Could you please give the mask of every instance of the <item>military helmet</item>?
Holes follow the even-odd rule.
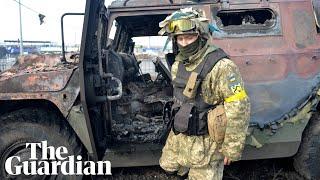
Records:
[[[217,32],[217,28],[215,28],[209,24],[209,20],[205,17],[203,11],[199,10],[196,10],[192,8],[186,8],[176,11],[167,17],[166,19],[159,23],[159,27],[162,29],[159,31],[159,35],[167,35],[173,37],[177,35],[184,34],[198,34],[203,37],[207,39],[209,38],[211,31],[212,33],[215,29]]]

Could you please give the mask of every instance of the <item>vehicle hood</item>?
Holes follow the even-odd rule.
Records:
[[[78,67],[76,62],[61,63],[59,56],[55,55],[28,55],[18,59],[17,63],[10,69],[0,73],[0,93],[8,93],[31,92],[53,92],[62,90],[65,87],[74,71]]]

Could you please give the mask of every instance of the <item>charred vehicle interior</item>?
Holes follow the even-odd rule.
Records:
[[[157,35],[158,30],[157,25],[165,16],[162,15],[141,16],[121,17],[116,17],[116,33],[113,42],[108,49],[115,55],[109,57],[107,67],[107,71],[113,74],[122,81],[122,96],[119,100],[112,102],[111,109],[113,121],[111,123],[111,132],[114,141],[142,143],[147,142],[154,142],[158,141],[166,126],[166,122],[162,120],[163,108],[166,102],[170,101],[171,96],[171,83],[169,71],[159,57],[153,59],[153,64],[158,73],[154,79],[152,79],[150,73],[143,74],[139,64],[142,61],[137,61],[134,52],[134,46],[133,37]]]

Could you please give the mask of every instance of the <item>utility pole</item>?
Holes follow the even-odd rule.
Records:
[[[20,56],[24,55],[23,54],[23,44],[22,29],[22,23],[21,8],[21,4],[20,0],[19,1],[19,13],[20,19],[19,17],[20,25]]]

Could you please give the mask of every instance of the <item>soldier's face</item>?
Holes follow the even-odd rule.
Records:
[[[177,35],[177,43],[183,47],[188,45],[192,43],[197,40],[198,36],[198,34],[183,34],[181,35]]]

